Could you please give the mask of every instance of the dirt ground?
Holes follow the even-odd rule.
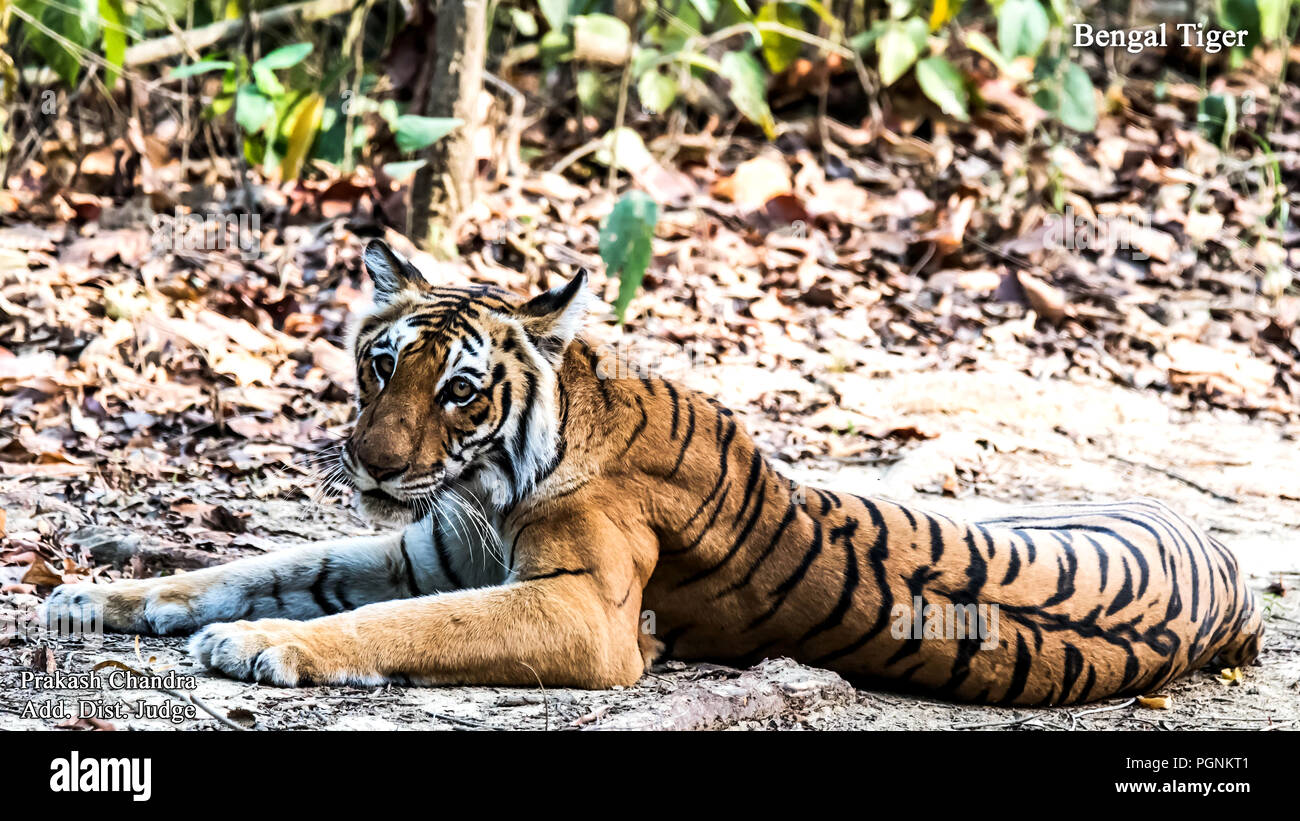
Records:
[[[1295,729],[1300,723],[1300,592],[1300,426],[1259,421],[1231,412],[1174,410],[1162,397],[1099,381],[1037,380],[1010,366],[1003,372],[934,371],[889,360],[873,375],[870,368],[822,374],[813,389],[831,399],[845,430],[868,425],[911,426],[926,437],[910,441],[885,458],[846,453],[775,465],[793,477],[826,486],[902,499],[953,515],[974,516],[1023,502],[1155,496],[1192,515],[1237,553],[1255,588],[1266,598],[1268,632],[1262,656],[1239,683],[1224,684],[1215,670],[1204,669],[1164,689],[1171,709],[1157,711],[1123,699],[1060,709],[1013,709],[948,704],[899,694],[855,690],[830,673],[775,660],[745,672],[709,665],[662,664],[634,688],[604,692],[495,688],[269,688],[208,676],[185,657],[182,640],[115,636],[45,647],[19,633],[0,638],[0,729],[51,728],[59,720],[22,716],[50,703],[137,701],[184,708],[186,693],[41,691],[22,686],[22,673],[33,669],[83,671],[106,659],[197,676],[197,717],[175,724],[164,718],[113,719],[116,728],[216,729],[231,723],[261,729],[535,729],[675,727],[817,729]],[[62,479],[6,476],[0,479],[0,504],[8,511],[10,531],[94,526],[115,539],[135,534],[145,546],[162,529],[160,510],[187,496],[248,514],[246,535],[217,550],[225,558],[367,528],[344,507],[259,492],[264,482],[216,486],[200,477],[166,479],[83,507],[56,499]],[[769,452],[786,453],[790,428],[779,412],[758,408],[774,377],[757,367],[731,364],[690,370],[683,381],[717,395],[740,413]],[[36,605],[36,596],[0,595],[0,613],[22,614]]]

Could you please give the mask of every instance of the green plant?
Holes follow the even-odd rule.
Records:
[[[190,77],[213,71],[223,71],[222,90],[210,106],[209,115],[220,117],[233,108],[235,120],[244,134],[244,154],[249,163],[260,165],[264,172],[288,180],[298,178],[307,159],[314,156],[336,163],[349,153],[341,138],[343,116],[377,112],[390,128],[399,151],[406,156],[427,147],[462,124],[459,119],[431,118],[402,113],[396,101],[378,102],[363,96],[353,99],[341,94],[327,99],[327,90],[338,85],[343,67],[316,83],[307,72],[295,71],[313,51],[312,43],[304,42],[279,47],[250,65],[241,55],[232,60],[206,59],[173,70],[172,79]],[[421,159],[386,164],[385,171],[396,177],[407,177],[424,163]],[[367,127],[354,131],[351,148],[355,150],[366,144],[372,136]],[[320,139],[337,131],[335,139]]]
[[[1039,106],[1055,119],[1073,130],[1088,131],[1096,126],[1095,90],[1084,68],[1069,60],[1069,47],[1060,35],[1067,27],[1070,5],[1062,0],[1053,0],[1047,6],[1040,0],[994,0],[997,44],[977,27],[959,25],[957,19],[963,8],[963,0],[933,0],[928,11],[916,0],[894,0],[889,5],[889,15],[852,39],[853,47],[866,54],[875,53],[881,83],[890,87],[912,72],[921,90],[945,115],[961,121],[969,120],[972,96],[965,76],[949,56],[961,46],[988,59],[1002,74],[1024,86]]]
[[[102,52],[106,70],[106,84],[110,89],[122,67],[128,30],[125,25],[127,17],[121,0],[16,0],[13,5],[14,15],[27,24],[26,43],[69,85],[74,84],[82,70],[86,54],[97,56]]]
[[[622,84],[605,81],[612,68],[628,72],[628,80],[643,108],[660,115],[684,99],[708,96],[708,81],[714,77],[725,81],[727,98],[738,112],[773,137],[776,125],[767,100],[768,77],[786,70],[806,46],[852,54],[842,44],[842,25],[819,0],[772,0],[752,9],[745,0],[684,0],[644,3],[634,31],[625,21],[599,10],[603,5],[592,0],[540,0],[539,7],[546,26],[536,45],[545,67],[574,64],[578,97],[585,110],[598,111],[618,102],[610,92]],[[520,36],[529,37],[540,31],[536,20],[523,9],[512,9],[506,18]],[[820,21],[831,32],[828,39],[812,33]],[[725,43],[727,47],[720,57],[710,56],[710,50]]]
[[[613,305],[619,324],[623,323],[628,305],[642,283],[651,258],[651,245],[658,216],[658,206],[645,192],[631,191],[621,197],[602,226],[599,239],[599,250],[609,275],[620,277],[619,293]]]

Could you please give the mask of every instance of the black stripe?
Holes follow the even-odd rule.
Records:
[[[322,560],[321,567],[310,588],[310,592],[316,604],[327,616],[338,612],[339,608],[328,601],[324,591],[324,585],[330,573],[330,561],[328,556]]]
[[[846,517],[845,522],[838,527],[831,529],[829,539],[832,544],[839,538],[846,551],[846,557],[843,584],[838,601],[823,621],[807,631],[799,641],[802,645],[818,635],[841,624],[852,603],[853,595],[859,583],[859,571],[853,538],[858,526],[857,520],[851,517]]]
[[[281,580],[277,572],[272,571],[272,585],[270,593],[276,604],[278,609],[285,610],[285,604],[281,592]]]
[[[745,576],[718,594],[716,598],[720,598],[725,595],[747,587],[764,562],[771,556],[777,547],[783,534],[796,517],[798,509],[794,502],[790,502],[787,507],[786,513],[764,549],[747,572]]]
[[[402,557],[404,562],[406,582],[410,591],[416,596],[424,595],[417,584],[413,566],[406,546],[405,533],[403,533],[400,542],[400,548]]]
[[[642,398],[638,395],[634,395],[633,398],[637,405],[640,412],[640,419],[618,457],[626,455],[634,443],[642,434],[648,423],[648,418]]]
[[[455,571],[451,563],[451,557],[442,539],[440,524],[434,522],[430,529],[432,537],[432,544],[437,558],[445,576],[453,584],[455,589],[462,589],[466,586]]]
[[[999,702],[1003,704],[1011,704],[1023,694],[1029,675],[1031,664],[1031,656],[1022,634],[1017,632],[1016,640],[1017,644],[1016,651],[1016,659],[1010,683],[1007,690]]]
[[[722,436],[719,445],[721,456],[719,474],[714,486],[694,514],[679,528],[683,532],[700,516],[712,501],[728,475],[729,449],[737,430],[736,424],[728,419],[726,434]],[[716,510],[713,518],[716,518]]]
[[[733,520],[733,526],[739,523],[750,503],[759,477],[763,461],[756,447],[752,455],[750,469],[746,482],[742,499],[742,503]]]
[[[822,527],[820,521],[814,520],[814,534],[812,543],[804,555],[800,563],[787,579],[772,592],[777,598],[766,612],[753,619],[747,626],[746,630],[753,630],[771,618],[779,609],[795,586],[802,580],[813,562],[821,552],[823,547]]]
[[[1082,653],[1072,644],[1066,643],[1064,649],[1064,664],[1063,679],[1061,691],[1061,703],[1070,703],[1070,693],[1083,670],[1084,660]]]
[[[931,563],[937,563],[943,555],[944,549],[943,539],[936,520],[928,514],[923,513],[923,515],[929,523],[930,535],[931,559]]]
[[[1074,594],[1074,580],[1077,570],[1077,559],[1074,552],[1072,543],[1065,537],[1060,534],[1054,532],[1050,534],[1057,539],[1061,544],[1064,556],[1058,554],[1057,558],[1058,568],[1057,588],[1054,594],[1047,600],[1042,603],[1041,607],[1049,607],[1064,602]]]
[[[529,582],[553,578],[568,575],[587,575],[592,573],[591,569],[587,568],[570,569],[566,568],[560,568],[545,573],[520,579],[521,582]]]
[[[680,404],[678,392],[671,382],[665,381],[665,386],[668,392],[672,406],[672,411],[670,431],[670,440],[675,440],[677,436],[680,414]]]
[[[719,570],[731,560],[738,553],[740,548],[748,539],[751,534],[765,503],[766,493],[766,486],[760,492],[758,500],[750,517],[743,528],[735,537],[732,544],[721,559],[711,566],[699,571],[679,584],[679,588],[693,584],[711,575]]]
[[[1001,582],[1002,585],[1008,585],[1018,576],[1021,564],[1019,554],[1017,551],[1013,536],[1008,538],[1008,549],[1010,558],[1007,570]]]
[[[824,664],[832,660],[853,654],[863,647],[881,632],[889,622],[894,600],[892,591],[887,581],[887,572],[885,564],[889,556],[888,543],[888,530],[882,514],[874,503],[863,497],[857,497],[867,510],[871,518],[873,526],[876,530],[875,539],[866,557],[872,568],[873,577],[881,598],[872,626],[854,641],[815,660],[813,664]]]
[[[696,422],[696,416],[693,403],[688,403],[688,419],[686,433],[672,470],[666,476],[669,480],[675,475],[682,465],[685,455],[694,435]]]

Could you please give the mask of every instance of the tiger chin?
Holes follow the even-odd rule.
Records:
[[[794,485],[770,467],[731,412],[709,397],[657,378],[614,379],[580,333],[590,297],[584,275],[525,302],[495,288],[433,285],[382,242],[372,241],[362,256],[377,298],[355,332],[357,422],[338,465],[366,513],[399,526],[387,535],[303,546],[170,577],[57,587],[45,608],[50,623],[100,614],[110,630],[155,634],[194,633],[189,649],[202,664],[236,678],[279,685],[474,684],[603,688],[636,683],[655,656],[747,664],[778,655],[837,671],[852,680],[888,683],[951,699],[1021,705],[1065,704],[1151,691],[1214,660],[1236,666],[1254,660],[1262,631],[1261,611],[1230,550],[1157,501],[1027,508],[997,519],[963,522],[877,498]]]

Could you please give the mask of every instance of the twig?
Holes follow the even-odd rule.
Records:
[[[964,725],[955,725],[949,728],[955,730],[961,730],[985,728],[1000,727],[1008,727],[1015,726],[1039,719],[1041,715],[1031,715],[1021,718],[1009,721],[990,722]]]
[[[1115,705],[1087,710],[1071,714],[1073,718],[1080,718],[1084,716],[1105,712],[1118,710],[1132,705],[1136,703],[1136,697]]]
[[[629,52],[629,59],[624,62],[620,82],[614,127],[611,133],[611,159],[607,176],[607,188],[612,196],[616,194],[617,173],[619,165],[619,153],[620,133],[624,126],[630,81],[633,61]],[[630,43],[636,43],[638,38],[639,21],[641,14],[641,4],[638,0],[635,6],[634,19],[634,27],[631,34]]]
[[[458,717],[447,714],[430,712],[429,714],[435,718],[444,721],[466,727],[470,729],[479,730],[490,729],[490,727],[484,723]]]
[[[549,168],[548,173],[557,174],[561,173],[576,161],[600,149],[605,143],[605,137],[596,137],[567,154]]]
[[[253,12],[236,19],[221,21],[186,32],[183,36],[171,35],[137,44],[126,50],[123,65],[130,67],[148,64],[181,54],[187,50],[198,50],[237,37],[249,26],[270,26],[285,23],[297,18],[307,21],[324,19],[351,10],[353,0],[314,0],[269,10],[265,12]]]
[[[1240,500],[1234,497],[1217,492],[1171,470],[1152,465],[1147,463],[1135,461],[1110,453],[1110,458],[1133,467],[1141,467],[1164,475],[1221,501],[1233,504],[1239,504]]]
[[[549,731],[549,702],[543,682],[535,669],[523,661],[519,662],[529,669],[533,674],[538,682],[538,686],[542,696],[544,711],[544,730]]]
[[[505,155],[507,172],[510,178],[508,185],[512,198],[517,198],[522,182],[522,163],[520,151],[520,142],[524,127],[524,116],[526,101],[523,93],[508,82],[486,71],[483,78],[485,84],[510,98],[510,110],[505,138]]]

